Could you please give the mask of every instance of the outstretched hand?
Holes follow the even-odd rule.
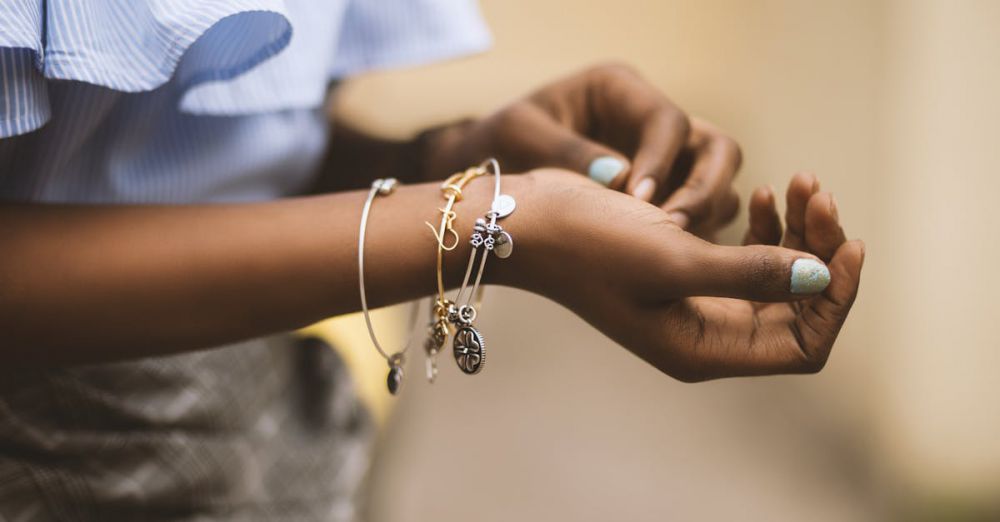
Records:
[[[797,174],[789,186],[784,231],[769,189],[758,189],[750,204],[750,223],[745,246],[721,246],[706,242],[682,230],[662,209],[601,187],[573,173],[551,169],[530,172],[534,187],[521,209],[538,208],[522,218],[520,228],[530,228],[518,262],[502,275],[508,283],[541,293],[568,307],[617,342],[666,373],[688,382],[731,376],[817,372],[824,365],[857,294],[864,254],[862,241],[846,241],[831,194],[821,192],[814,176]]]

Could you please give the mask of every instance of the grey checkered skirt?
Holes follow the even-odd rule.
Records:
[[[268,520],[325,521],[356,520],[360,486],[367,472],[373,428],[370,418],[357,399],[346,368],[335,353],[319,341],[296,341],[290,336],[279,336],[188,354],[118,363],[30,372],[0,372],[0,522],[111,520],[115,521]]]

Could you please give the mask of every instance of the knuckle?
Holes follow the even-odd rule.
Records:
[[[502,129],[513,128],[517,128],[517,124],[522,121],[528,116],[528,112],[531,110],[530,106],[526,103],[519,101],[506,106],[497,112],[492,118],[495,125]]]
[[[744,259],[744,272],[746,275],[746,283],[749,288],[768,288],[779,291],[781,276],[783,269],[782,264],[773,256],[762,248],[751,247],[758,251]]]
[[[703,184],[699,181],[691,181],[686,187],[685,194],[678,207],[683,210],[693,219],[701,219],[710,215],[711,211],[711,204],[707,195],[703,190]]]
[[[728,136],[722,136],[720,140],[720,144],[725,152],[732,166],[734,177],[742,165],[743,159],[743,153],[739,144],[732,138]]]
[[[590,73],[597,76],[619,76],[623,75],[628,76],[638,77],[639,74],[636,68],[627,62],[619,60],[609,60],[593,66],[589,69]]]
[[[681,110],[676,108],[669,109],[666,117],[670,126],[678,136],[686,137],[690,135],[692,128],[692,124],[688,115]]]

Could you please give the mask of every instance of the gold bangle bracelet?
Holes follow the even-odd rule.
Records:
[[[433,383],[437,374],[436,357],[450,334],[452,327],[447,318],[450,302],[445,295],[443,267],[444,252],[456,249],[461,239],[454,228],[454,221],[458,218],[454,208],[456,203],[462,199],[462,192],[466,185],[474,179],[488,173],[481,165],[452,175],[441,184],[442,197],[447,201],[444,207],[438,209],[442,214],[440,224],[436,227],[428,222],[424,222],[433,231],[437,244],[436,274],[437,296],[431,299],[431,320],[424,346],[427,357],[426,364],[426,375],[429,382]],[[448,235],[454,240],[449,246],[445,242]]]

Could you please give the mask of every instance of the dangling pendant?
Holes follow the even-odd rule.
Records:
[[[402,365],[403,361],[402,354],[397,353],[393,355],[390,361],[390,369],[387,376],[387,387],[390,394],[395,395],[401,389],[403,377],[404,375]]]
[[[428,336],[424,343],[425,355],[426,353],[425,365],[426,377],[429,383],[434,384],[438,373],[436,358],[446,341],[449,331],[449,325],[446,318],[439,317],[431,322],[428,328]],[[441,310],[445,310],[442,306]]]
[[[484,339],[480,332],[470,325],[466,325],[459,328],[454,336],[453,347],[453,351],[456,362],[459,367],[464,373],[472,375],[480,372],[485,363],[485,344]]]
[[[505,231],[501,231],[497,237],[495,246],[493,251],[499,258],[503,259],[508,258],[512,254],[513,244],[512,237]]]

